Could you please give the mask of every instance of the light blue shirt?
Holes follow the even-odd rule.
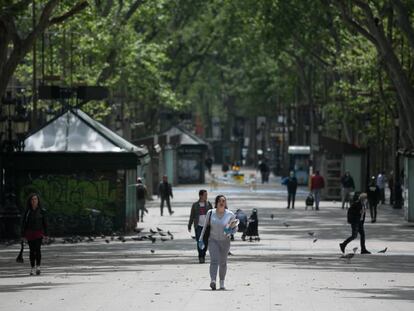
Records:
[[[210,220],[210,239],[219,240],[225,240],[230,238],[225,234],[224,229],[230,222],[236,218],[233,212],[226,209],[221,217],[217,214],[215,209],[208,211],[206,218],[206,222],[203,227],[203,230],[199,239],[202,240],[204,235],[205,229],[206,229],[208,220]]]

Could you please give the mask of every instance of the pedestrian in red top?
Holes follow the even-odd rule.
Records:
[[[42,239],[47,237],[47,225],[46,212],[43,208],[42,210],[40,200],[38,194],[30,194],[27,201],[27,207],[23,217],[22,228],[22,237],[27,240],[29,246],[30,252],[30,258],[31,270],[30,275],[35,275],[33,274],[40,275],[41,253],[41,249]],[[36,269],[34,268],[36,263]]]
[[[320,174],[318,170],[316,170],[314,175],[312,176],[311,181],[311,190],[313,193],[315,201],[315,204],[316,210],[319,210],[320,195],[321,191],[325,186],[324,179]]]

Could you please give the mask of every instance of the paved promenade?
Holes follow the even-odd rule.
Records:
[[[25,253],[25,264],[18,264],[14,261],[18,251],[18,245],[0,245],[0,311],[97,310],[177,310],[181,311],[226,310],[365,310],[414,310],[414,224],[408,225],[403,218],[402,211],[383,206],[379,208],[377,224],[366,223],[367,247],[373,255],[357,255],[351,260],[341,259],[338,244],[350,234],[350,228],[346,221],[346,212],[340,208],[340,202],[321,202],[321,211],[305,210],[303,190],[294,210],[286,210],[284,189],[275,180],[271,180],[272,184],[258,187],[257,191],[249,191],[247,186],[224,185],[208,195],[211,202],[218,193],[227,195],[229,208],[233,210],[240,208],[249,214],[252,208],[258,208],[261,242],[241,241],[239,233],[231,247],[225,291],[213,291],[209,290],[208,259],[206,264],[199,264],[195,248],[195,242],[186,228],[191,203],[196,200],[199,188],[208,186],[189,186],[175,188],[173,204],[174,215],[160,217],[157,199],[149,204],[149,214],[139,226],[143,230],[142,235],[157,227],[174,234],[174,240],[135,241],[128,235],[125,243],[115,240],[107,243],[100,236],[93,241],[74,244],[62,244],[58,237],[56,243],[43,247],[43,268],[41,276],[29,276],[28,252]],[[347,251],[352,253],[352,248],[359,247],[359,238],[348,246]],[[376,253],[387,246],[387,253]],[[311,237],[307,232],[314,232],[315,237]]]

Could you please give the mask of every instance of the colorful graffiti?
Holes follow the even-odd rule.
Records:
[[[120,185],[124,182],[118,179],[115,172],[97,173],[91,173],[87,175],[83,174],[76,175],[76,174],[67,175],[59,174],[40,174],[36,176],[32,174],[23,175],[19,176],[19,201],[24,204],[28,194],[34,192],[39,193],[43,206],[47,209],[51,226],[57,234],[62,234],[83,231],[103,231],[96,228],[96,224],[105,225],[105,231],[110,230],[121,216],[121,208],[125,195]]]

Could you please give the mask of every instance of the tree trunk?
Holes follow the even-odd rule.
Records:
[[[363,21],[356,19],[348,9],[345,2],[341,0],[336,0],[335,3],[341,11],[342,18],[347,24],[352,31],[356,31],[361,34],[374,44],[377,50],[379,56],[386,66],[389,77],[397,91],[398,96],[400,100],[398,103],[398,110],[399,116],[402,120],[402,124],[406,124],[406,128],[402,127],[402,131],[406,131],[408,143],[405,147],[410,149],[414,148],[414,88],[411,84],[410,81],[393,49],[392,43],[387,40],[383,27],[379,20],[374,16],[370,6],[365,2],[357,0],[353,0],[352,3],[360,8],[364,16]]]

